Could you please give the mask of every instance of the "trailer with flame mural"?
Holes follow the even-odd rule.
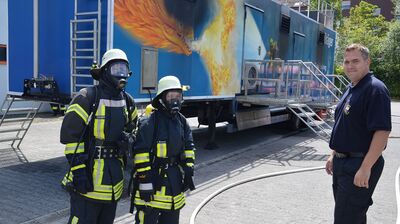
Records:
[[[288,120],[301,110],[291,110],[289,105],[304,103],[313,108],[326,108],[333,103],[341,92],[332,74],[336,34],[330,27],[329,21],[313,18],[308,14],[294,10],[273,0],[83,0],[68,1],[36,0],[31,1],[19,0],[9,0],[9,92],[24,92],[22,83],[24,79],[51,79],[56,81],[58,86],[57,91],[61,96],[71,97],[82,88],[95,84],[88,72],[92,63],[99,60],[101,56],[107,49],[116,48],[124,50],[127,54],[133,75],[129,80],[126,91],[133,95],[137,103],[146,105],[156,93],[157,82],[162,76],[175,75],[180,79],[182,84],[190,87],[184,94],[185,103],[182,111],[186,117],[198,117],[199,124],[208,125],[212,137],[217,122],[229,122],[228,131],[241,130]]]

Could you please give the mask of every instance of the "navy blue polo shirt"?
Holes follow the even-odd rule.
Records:
[[[335,150],[338,152],[362,152],[367,153],[375,131],[382,130],[391,131],[391,118],[390,99],[389,92],[383,82],[382,82],[369,73],[354,86],[349,87],[342,97],[335,110],[335,123],[333,128],[329,145],[331,149]]]

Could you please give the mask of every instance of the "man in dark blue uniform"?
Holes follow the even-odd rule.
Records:
[[[369,55],[369,50],[365,47],[359,44],[352,44],[345,49],[344,56],[344,70],[351,83],[338,104],[335,113],[335,121],[329,146],[332,150],[332,154],[326,163],[326,172],[333,176],[333,190],[335,202],[334,224],[363,224],[367,222],[366,213],[370,205],[372,205],[372,195],[382,172],[384,165],[384,161],[382,153],[386,146],[389,134],[391,130],[391,121],[390,98],[389,93],[384,83],[373,76],[369,71],[370,60]]]

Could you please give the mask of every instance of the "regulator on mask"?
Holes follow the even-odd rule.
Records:
[[[163,96],[162,102],[169,113],[174,114],[175,114],[180,111],[182,103],[182,99],[181,97],[177,98],[173,98],[168,100],[164,97]]]

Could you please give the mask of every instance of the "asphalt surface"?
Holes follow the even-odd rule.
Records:
[[[198,149],[196,153],[197,167],[195,174],[196,190],[188,194],[187,204],[181,211],[181,223],[188,223],[193,210],[209,195],[222,187],[240,180],[262,174],[308,167],[323,166],[330,152],[327,143],[317,138],[310,131],[290,132],[282,126],[267,126],[230,134],[225,133],[223,125],[218,128],[217,141],[219,147],[215,150],[205,150],[203,146],[207,143],[207,135],[204,128],[196,128],[196,122],[192,120],[195,142]],[[68,218],[69,196],[60,188],[60,181],[67,169],[66,162],[63,153],[64,148],[59,142],[59,131],[62,119],[43,116],[35,121],[21,146],[21,150],[15,151],[5,144],[0,144],[0,224],[15,223],[66,223]],[[331,177],[326,174],[324,170],[274,177],[244,184],[227,190],[210,201],[199,213],[196,219],[196,224],[209,223],[332,223],[333,199],[331,188]],[[384,154],[386,162],[383,174],[374,194],[374,204],[368,212],[369,223],[396,223],[396,204],[394,182],[396,171],[400,164],[400,153],[398,149],[400,144],[400,103],[392,103],[393,130]],[[118,205],[116,223],[133,223],[133,215],[129,213],[129,200],[125,197]]]

